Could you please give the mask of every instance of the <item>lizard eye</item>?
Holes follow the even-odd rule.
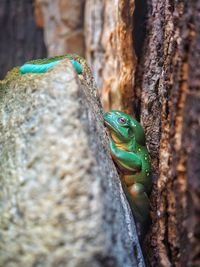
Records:
[[[126,119],[122,117],[120,117],[116,120],[121,124],[125,124],[126,123]]]

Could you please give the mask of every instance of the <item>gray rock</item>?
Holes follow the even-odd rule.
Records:
[[[5,267],[85,267],[112,266],[116,267],[145,266],[139,244],[133,219],[113,163],[109,155],[108,142],[104,129],[102,119],[102,112],[93,81],[86,72],[85,77],[78,78],[68,61],[60,64],[45,74],[28,74],[21,76],[7,84],[1,83],[0,116],[0,181],[1,185],[0,192],[0,266]]]

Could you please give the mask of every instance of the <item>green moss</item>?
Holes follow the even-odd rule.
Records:
[[[26,62],[26,63],[33,64],[44,64],[52,62],[59,60],[66,59],[64,58],[73,59],[78,56],[74,54],[67,54],[65,55],[61,55],[49,58],[39,59],[31,60]]]
[[[84,71],[88,72],[86,73],[90,72],[90,69],[88,67],[85,59],[76,54],[65,54],[67,55],[62,55],[49,58],[39,59],[31,60],[24,63],[37,64],[43,64],[53,62],[58,60],[67,59],[73,59],[79,62],[82,66]],[[1,82],[8,82],[14,79],[20,75],[19,66],[15,67],[9,71],[7,73],[3,81],[0,81]]]
[[[35,64],[43,64],[48,63],[59,60],[66,59],[73,59],[80,63],[82,67],[83,71],[83,75],[85,80],[91,79],[92,78],[92,74],[90,69],[87,64],[85,59],[76,54],[65,54],[67,55],[62,55],[49,58],[39,59],[31,60],[25,63]],[[17,79],[18,79],[18,83],[23,83],[23,84],[27,82],[28,84],[30,81],[31,80],[27,78],[30,77],[37,75],[38,78],[39,76],[44,74],[31,74],[21,75],[20,72],[19,66],[16,67],[15,67],[9,71],[7,73],[4,79],[2,80],[0,80],[0,96],[1,100],[4,94],[5,95],[7,88],[10,88],[9,84],[13,81]]]

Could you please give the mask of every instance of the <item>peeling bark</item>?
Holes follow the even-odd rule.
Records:
[[[101,98],[104,110],[107,111],[111,109],[116,109],[124,111],[131,114],[133,111],[132,102],[133,104],[133,92],[132,88],[134,83],[134,74],[136,63],[136,58],[133,49],[132,42],[132,32],[133,30],[132,19],[134,8],[134,0],[96,1],[87,0],[86,3],[86,16],[85,14],[86,21],[85,25],[86,37],[86,56],[90,66],[91,66],[96,80],[101,93]]]

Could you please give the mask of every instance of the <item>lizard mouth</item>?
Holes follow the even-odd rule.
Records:
[[[104,125],[106,128],[106,135],[110,136],[110,133],[114,133],[122,138],[123,138],[123,136],[120,131],[117,131],[115,127],[107,121],[104,120]]]
[[[104,120],[104,126],[107,127],[107,130],[110,129],[114,131],[115,132],[116,131],[114,127],[107,121]]]

